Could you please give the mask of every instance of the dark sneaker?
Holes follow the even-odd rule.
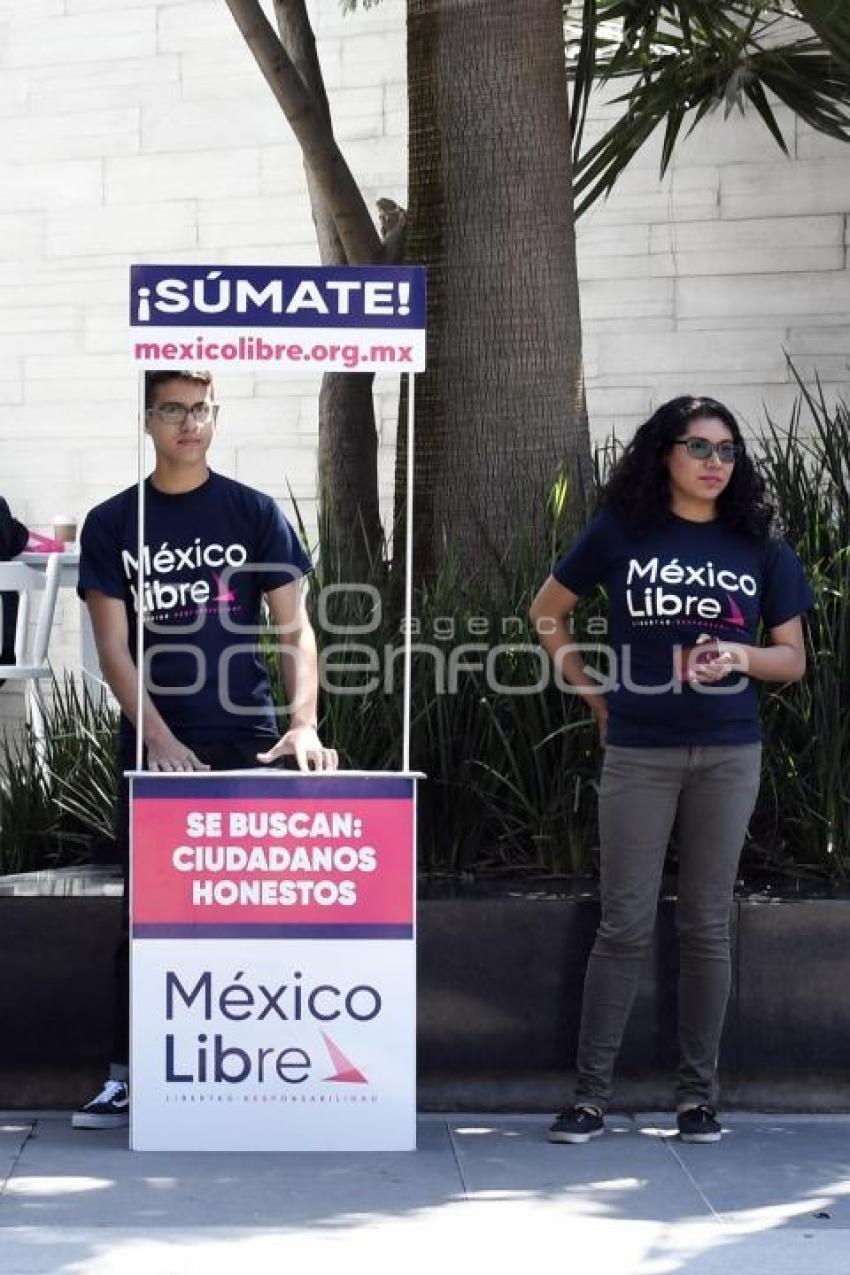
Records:
[[[715,1110],[707,1104],[703,1104],[679,1113],[677,1117],[678,1130],[681,1141],[695,1143],[710,1143],[719,1142],[721,1138],[721,1127],[716,1118]]]
[[[602,1134],[604,1130],[604,1121],[602,1116],[595,1108],[578,1105],[566,1109],[557,1116],[548,1133],[549,1142],[581,1144],[589,1140]]]
[[[72,1116],[72,1127],[79,1129],[100,1129],[126,1127],[129,1123],[129,1087],[125,1082],[108,1079],[100,1093]]]

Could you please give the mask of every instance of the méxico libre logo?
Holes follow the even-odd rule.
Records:
[[[345,1053],[325,1031],[320,1031],[321,1035],[334,1068],[333,1074],[315,1077],[321,1084],[370,1086],[370,1081],[366,1075]],[[262,1101],[300,1101],[294,1096],[290,1099],[265,1096]],[[245,1094],[243,1100],[257,1102],[259,1094],[259,1090],[250,1094]],[[226,1079],[233,1083],[237,1082],[237,1077],[219,1072],[217,1079]],[[167,1100],[185,1102],[190,1099],[190,1094],[184,1093],[179,1097],[176,1096]],[[205,1064],[201,1069],[201,1073],[197,1078],[205,1082],[208,1078]],[[177,1077],[172,1073],[168,1078],[187,1080],[196,1078],[188,1076]],[[365,1096],[357,1100],[352,1097],[350,1101],[369,1101]],[[233,1096],[227,1096],[226,1102],[233,1101]],[[191,1102],[196,1101],[195,1097],[191,1095]],[[371,1101],[377,1100],[373,1093]],[[204,1097],[199,1097],[199,1101],[205,1101]],[[222,1096],[217,1100],[222,1102]],[[308,1078],[303,1075],[302,1080]]]
[[[187,1026],[185,1016],[192,1011],[205,1024],[216,1025],[219,1013],[229,1022],[244,1023],[248,1018],[263,1023],[270,1017],[290,1025],[313,1019],[333,1068],[330,1075],[310,1048],[301,1043],[269,1046],[243,1039],[238,1045],[226,1036],[226,1030],[201,1030],[193,1040],[184,1030],[169,1030],[165,1036],[165,1083],[191,1087],[181,1091],[188,1096],[199,1086],[214,1085],[219,1092],[215,1100],[231,1101],[238,1092],[247,1098],[249,1090],[272,1101],[298,1101],[297,1094],[311,1091],[310,1081],[321,1086],[371,1086],[368,1077],[325,1030],[325,1022],[344,1016],[362,1024],[373,1020],[381,1014],[382,998],[377,988],[365,983],[342,989],[332,984],[304,985],[302,971],[294,971],[291,980],[276,986],[243,982],[244,971],[237,971],[231,983],[219,988],[211,970],[204,970],[195,981],[184,982],[176,970],[165,971],[165,1019],[168,1024]],[[352,1090],[347,1101],[356,1101]],[[361,1089],[361,1101],[367,1100]]]
[[[323,1078],[325,1082],[333,1082],[343,1084],[368,1084],[368,1078],[351,1061],[323,1030],[321,1034],[336,1070],[334,1074]]]

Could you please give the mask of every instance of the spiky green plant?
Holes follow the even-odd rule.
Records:
[[[819,384],[814,392],[799,382],[800,396],[787,427],[781,427],[770,417],[760,439],[761,465],[782,522],[807,571],[816,598],[807,622],[807,674],[801,682],[764,691],[761,701],[765,736],[765,780],[753,827],[754,840],[771,848],[778,862],[843,878],[850,876],[850,411],[843,400],[831,408]]]
[[[115,794],[114,761],[118,715],[105,698],[67,673],[60,682],[54,679],[46,717],[46,757],[41,757],[29,725],[7,734],[0,749],[0,874],[64,866],[90,860],[93,837],[112,838]]]

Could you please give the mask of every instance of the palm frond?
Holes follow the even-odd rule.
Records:
[[[773,98],[784,105],[813,129],[841,141],[850,141],[850,30],[850,6],[836,6],[828,0],[813,0],[810,6],[776,0],[763,4],[736,2],[709,5],[693,0],[676,3],[670,0],[598,0],[594,7],[598,33],[604,25],[604,37],[584,41],[575,71],[583,73],[582,94],[586,96],[591,72],[598,87],[623,77],[633,80],[627,92],[612,100],[623,103],[623,115],[588,149],[575,158],[575,192],[578,216],[609,191],[657,127],[665,126],[659,173],[664,177],[685,122],[688,135],[711,113],[722,107],[726,116],[749,107],[755,111],[778,146],[787,154],[789,149],[774,109]],[[802,18],[809,7],[819,23],[807,30]],[[614,21],[621,23],[620,43],[613,45],[610,32]]]

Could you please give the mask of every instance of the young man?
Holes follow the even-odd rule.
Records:
[[[337,765],[336,751],[323,747],[317,734],[317,667],[315,638],[306,613],[300,580],[311,565],[288,522],[270,497],[211,471],[206,463],[218,416],[211,375],[200,370],[147,372],[145,391],[146,429],[153,441],[156,463],[145,489],[145,692],[143,719],[145,768],[159,773],[249,768],[294,754],[300,769],[334,770]],[[110,1076],[101,1092],[72,1117],[74,1128],[105,1128],[127,1124],[129,1112],[128,1065],[128,937],[126,883],[129,830],[128,786],[122,771],[135,768],[137,705],[136,635],[138,494],[135,485],[91,510],[82,529],[79,592],[89,608],[102,671],[122,710],[119,761],[118,849],[126,879],[122,932],[116,955],[116,1026]],[[279,634],[281,672],[289,707],[289,730],[278,740],[266,667],[257,645],[264,598]]]
[[[8,561],[22,552],[27,542],[29,533],[26,527],[12,515],[6,500],[0,497],[0,561]],[[18,594],[11,592],[0,593],[0,664],[10,665],[15,663],[15,638],[18,609]],[[4,686],[4,680],[0,678],[0,687]]]

